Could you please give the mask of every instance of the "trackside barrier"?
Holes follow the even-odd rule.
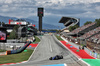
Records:
[[[95,58],[100,59],[100,54],[96,52],[95,53],[88,49],[89,48],[84,48],[85,51],[91,56]],[[63,40],[69,43],[75,47],[75,48],[79,49],[79,46],[69,41],[63,37],[62,36],[60,37],[64,39]]]
[[[6,51],[6,55],[12,54],[11,53],[11,51]]]
[[[84,48],[85,51],[91,56],[95,58],[100,59],[100,54],[96,52],[95,53],[88,49],[89,48]]]
[[[29,42],[27,43],[22,47],[18,49],[14,50],[6,51],[6,55],[13,54],[15,54],[20,53],[26,49],[32,42]],[[32,39],[34,39],[30,41],[35,41],[35,40],[34,36]]]

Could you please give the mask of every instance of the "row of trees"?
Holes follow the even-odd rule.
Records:
[[[97,24],[97,26],[100,26],[100,17],[99,19],[95,19],[95,21]]]
[[[98,28],[100,25],[100,17],[99,19],[95,19],[94,23],[95,21],[96,23]],[[86,21],[88,22],[84,23],[84,25],[91,24],[93,22],[91,21]]]
[[[84,23],[84,25],[91,24],[93,22],[91,21],[86,21],[88,22]]]
[[[14,27],[8,38],[9,39],[17,39],[18,37],[17,33],[18,31],[19,25],[18,25],[14,26]]]
[[[69,27],[69,31],[72,31],[80,26],[76,25],[73,25],[75,26],[71,26]],[[100,17],[99,19],[95,19],[95,21],[97,25],[98,28],[100,25]],[[93,21],[88,21],[83,24],[85,25],[93,23],[91,22]]]

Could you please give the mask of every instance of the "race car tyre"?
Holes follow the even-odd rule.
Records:
[[[50,57],[49,60],[52,60],[52,57]]]
[[[61,59],[63,59],[63,56],[61,54]]]
[[[55,60],[58,60],[58,57],[55,57]]]

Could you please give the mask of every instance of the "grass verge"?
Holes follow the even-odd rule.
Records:
[[[56,35],[55,35],[58,40],[62,41],[63,40],[60,36]]]
[[[7,50],[4,50],[0,49],[0,52],[5,52]]]
[[[40,42],[40,40],[36,35],[35,38],[36,39],[34,43],[36,43]]]
[[[21,53],[16,54],[6,55],[0,56],[0,64],[11,63],[15,63],[19,62],[26,61],[28,60],[33,51],[34,50],[28,49],[27,48],[27,52],[24,52],[24,51]]]

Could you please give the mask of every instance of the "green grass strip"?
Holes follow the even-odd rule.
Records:
[[[55,35],[58,40],[62,41],[63,40],[60,36],[56,35]]]
[[[84,61],[88,63],[89,64],[91,65],[89,66],[100,66],[100,60],[98,59],[81,59]]]
[[[40,42],[40,40],[36,35],[35,38],[36,40],[32,43],[36,43]]]
[[[27,52],[23,52],[21,53],[8,55],[0,56],[0,64],[11,63],[15,63],[19,62],[26,61],[28,60],[33,51],[34,50],[28,49],[27,48]]]
[[[4,50],[0,49],[0,52],[5,52],[7,50]]]

